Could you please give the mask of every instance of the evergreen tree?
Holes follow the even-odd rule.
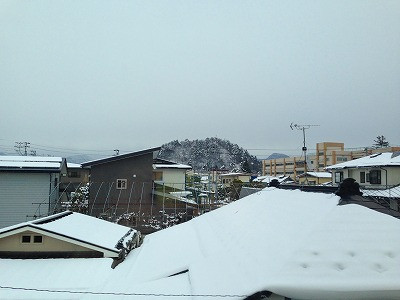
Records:
[[[381,135],[379,137],[378,135],[374,141],[373,147],[376,148],[382,148],[389,147],[389,143],[386,139],[385,136]]]
[[[246,159],[242,164],[242,168],[241,166],[242,171],[246,173],[250,173],[252,172],[248,161]]]

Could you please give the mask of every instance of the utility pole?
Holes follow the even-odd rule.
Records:
[[[27,153],[27,148],[30,148],[30,143],[28,142],[24,142],[24,156],[25,156],[29,155]]]
[[[310,127],[312,127],[321,126],[319,125],[311,125],[309,124],[305,125],[295,124],[291,123],[290,126],[291,130],[297,129],[298,130],[302,130],[303,134],[303,145],[302,149],[304,157],[304,166],[305,182],[309,183],[308,182],[307,173],[307,156],[306,137],[305,131],[306,129],[310,129]]]
[[[21,150],[23,146],[22,147],[23,143],[21,142],[15,142],[15,144],[14,148],[15,148],[17,153],[22,156],[22,154]]]
[[[22,156],[27,156],[28,154],[28,153],[27,149],[30,148],[30,142],[15,142],[15,144],[14,148],[16,148],[17,153]],[[24,152],[22,152],[22,148],[24,148]]]

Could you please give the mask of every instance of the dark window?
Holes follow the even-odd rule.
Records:
[[[366,182],[370,182],[369,175],[369,173],[366,173]]]
[[[119,189],[126,189],[127,187],[127,179],[117,179],[117,183],[116,188]]]
[[[43,241],[43,237],[41,236],[36,236],[35,234],[34,239],[34,243],[42,243]]]
[[[371,184],[381,184],[381,170],[373,170],[369,172],[369,179]]]
[[[360,183],[365,183],[365,172],[360,172]]]
[[[343,172],[335,172],[335,183],[339,183],[343,181]]]
[[[72,178],[79,178],[80,177],[80,173],[76,171],[70,171],[68,176]]]
[[[31,240],[31,236],[29,235],[23,235],[22,238],[22,243],[30,243]]]

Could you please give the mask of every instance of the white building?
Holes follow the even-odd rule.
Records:
[[[179,191],[185,190],[186,184],[186,175],[187,171],[192,169],[192,167],[188,165],[176,163],[174,162],[162,159],[157,159],[153,165],[153,178],[156,183],[162,184],[174,190],[181,190]]]
[[[347,178],[353,178],[362,186],[366,186],[374,188],[386,188],[400,184],[400,152],[389,152],[387,153],[379,153],[353,160],[327,167],[326,169],[332,172],[332,181],[337,184],[338,184]]]
[[[57,157],[19,156],[0,156],[0,228],[3,227],[35,219],[42,216],[46,216],[53,211],[55,205],[59,198],[59,190],[60,178],[67,175],[67,169],[65,159]]]

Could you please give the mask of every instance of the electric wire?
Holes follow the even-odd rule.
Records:
[[[244,298],[249,296],[247,295],[223,294],[175,294],[153,293],[138,293],[116,292],[107,292],[85,291],[63,290],[42,289],[36,288],[30,288],[7,286],[0,286],[0,289],[18,290],[22,291],[37,292],[53,293],[72,294],[83,294],[98,295],[121,296],[142,296],[151,297],[149,296],[158,297],[186,297],[219,298]]]

